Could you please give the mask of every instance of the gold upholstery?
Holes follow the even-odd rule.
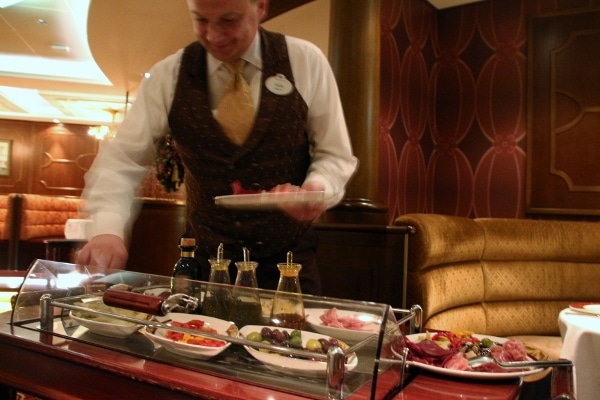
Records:
[[[414,226],[416,233],[409,238],[408,261],[407,305],[418,304],[423,307],[423,326],[427,329],[455,330],[466,329],[479,333],[497,336],[526,337],[529,346],[552,350],[551,356],[557,359],[561,345],[558,318],[559,311],[574,301],[600,301],[600,244],[600,223],[493,218],[474,219],[432,214],[407,214],[398,218],[394,224]]]
[[[32,255],[25,246],[31,243],[43,243],[45,239],[64,238],[64,228],[68,218],[78,218],[81,200],[77,198],[70,198],[20,193],[12,193],[7,196],[7,210],[6,221],[2,230],[2,237],[8,240],[8,257],[6,265],[8,269],[17,269],[21,267],[19,257],[22,252],[25,257],[27,266]]]
[[[66,221],[70,218],[77,218],[79,214],[79,207],[81,201],[77,198],[69,198],[28,194],[9,194],[9,202],[14,205],[18,198],[21,202],[20,207],[20,214],[17,219],[14,218],[7,223],[4,229],[4,235],[9,238],[12,236],[18,236],[18,240],[28,240],[37,238],[56,237],[60,237],[64,236],[64,228]],[[13,207],[12,212],[16,212]]]
[[[8,211],[9,195],[0,195],[0,240],[6,240],[9,238],[5,232],[5,227],[7,223],[8,219]]]

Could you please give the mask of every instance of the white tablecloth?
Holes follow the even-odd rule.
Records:
[[[576,396],[577,400],[598,400],[600,397],[600,317],[590,314],[585,314],[573,311],[569,309],[563,309],[559,315],[559,324],[561,335],[563,339],[563,344],[561,352],[561,358],[567,359],[572,361],[574,365],[574,369]]]

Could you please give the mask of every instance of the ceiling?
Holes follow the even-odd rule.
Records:
[[[121,119],[127,101],[132,101],[142,76],[152,64],[193,40],[190,19],[185,0],[0,0],[0,118],[52,121],[89,124],[109,123],[115,113],[117,121]],[[273,17],[312,0],[271,0],[269,16]],[[437,8],[445,8],[480,0],[427,0]]]
[[[0,9],[0,118],[47,120],[58,119],[62,122],[85,123],[106,123],[112,120],[111,110],[120,110],[117,118],[121,117],[127,100],[132,100],[143,73],[155,62],[194,39],[185,0],[22,0],[13,5]]]

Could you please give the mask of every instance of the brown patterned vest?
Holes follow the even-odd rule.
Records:
[[[185,179],[187,195],[187,217],[189,233],[195,236],[200,248],[211,254],[215,254],[219,243],[224,243],[226,254],[241,254],[242,247],[248,247],[254,257],[265,257],[287,249],[310,225],[295,222],[279,211],[244,211],[225,209],[214,205],[214,196],[232,194],[231,183],[238,179],[246,189],[269,190],[278,184],[289,182],[295,185],[301,185],[305,178],[310,161],[308,138],[305,131],[308,107],[296,89],[291,94],[283,96],[272,93],[265,86],[265,79],[282,73],[290,82],[294,83],[284,36],[261,30],[261,49],[263,61],[261,98],[254,126],[246,142],[241,148],[233,144],[225,135],[212,115],[209,104],[206,62],[206,51],[197,43],[190,44],[184,51],[173,101],[169,116],[169,123],[178,151],[186,170]]]

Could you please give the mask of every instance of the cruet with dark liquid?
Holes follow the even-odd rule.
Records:
[[[231,283],[229,272],[229,267],[231,260],[223,258],[223,243],[218,246],[217,257],[209,259],[211,267],[209,279],[202,303],[202,314],[224,320],[229,320],[231,300],[232,302]]]
[[[248,248],[244,248],[244,261],[236,262],[237,272],[235,283],[233,290],[230,318],[240,328],[246,325],[256,325],[261,323],[262,313],[262,308],[258,291],[258,285],[256,275],[257,262],[250,261]]]
[[[277,290],[273,301],[270,319],[271,325],[293,329],[303,329],[306,323],[304,306],[302,297],[299,277],[299,273],[302,267],[301,264],[293,263],[292,256],[292,252],[287,252],[287,262],[277,264],[280,274]]]

